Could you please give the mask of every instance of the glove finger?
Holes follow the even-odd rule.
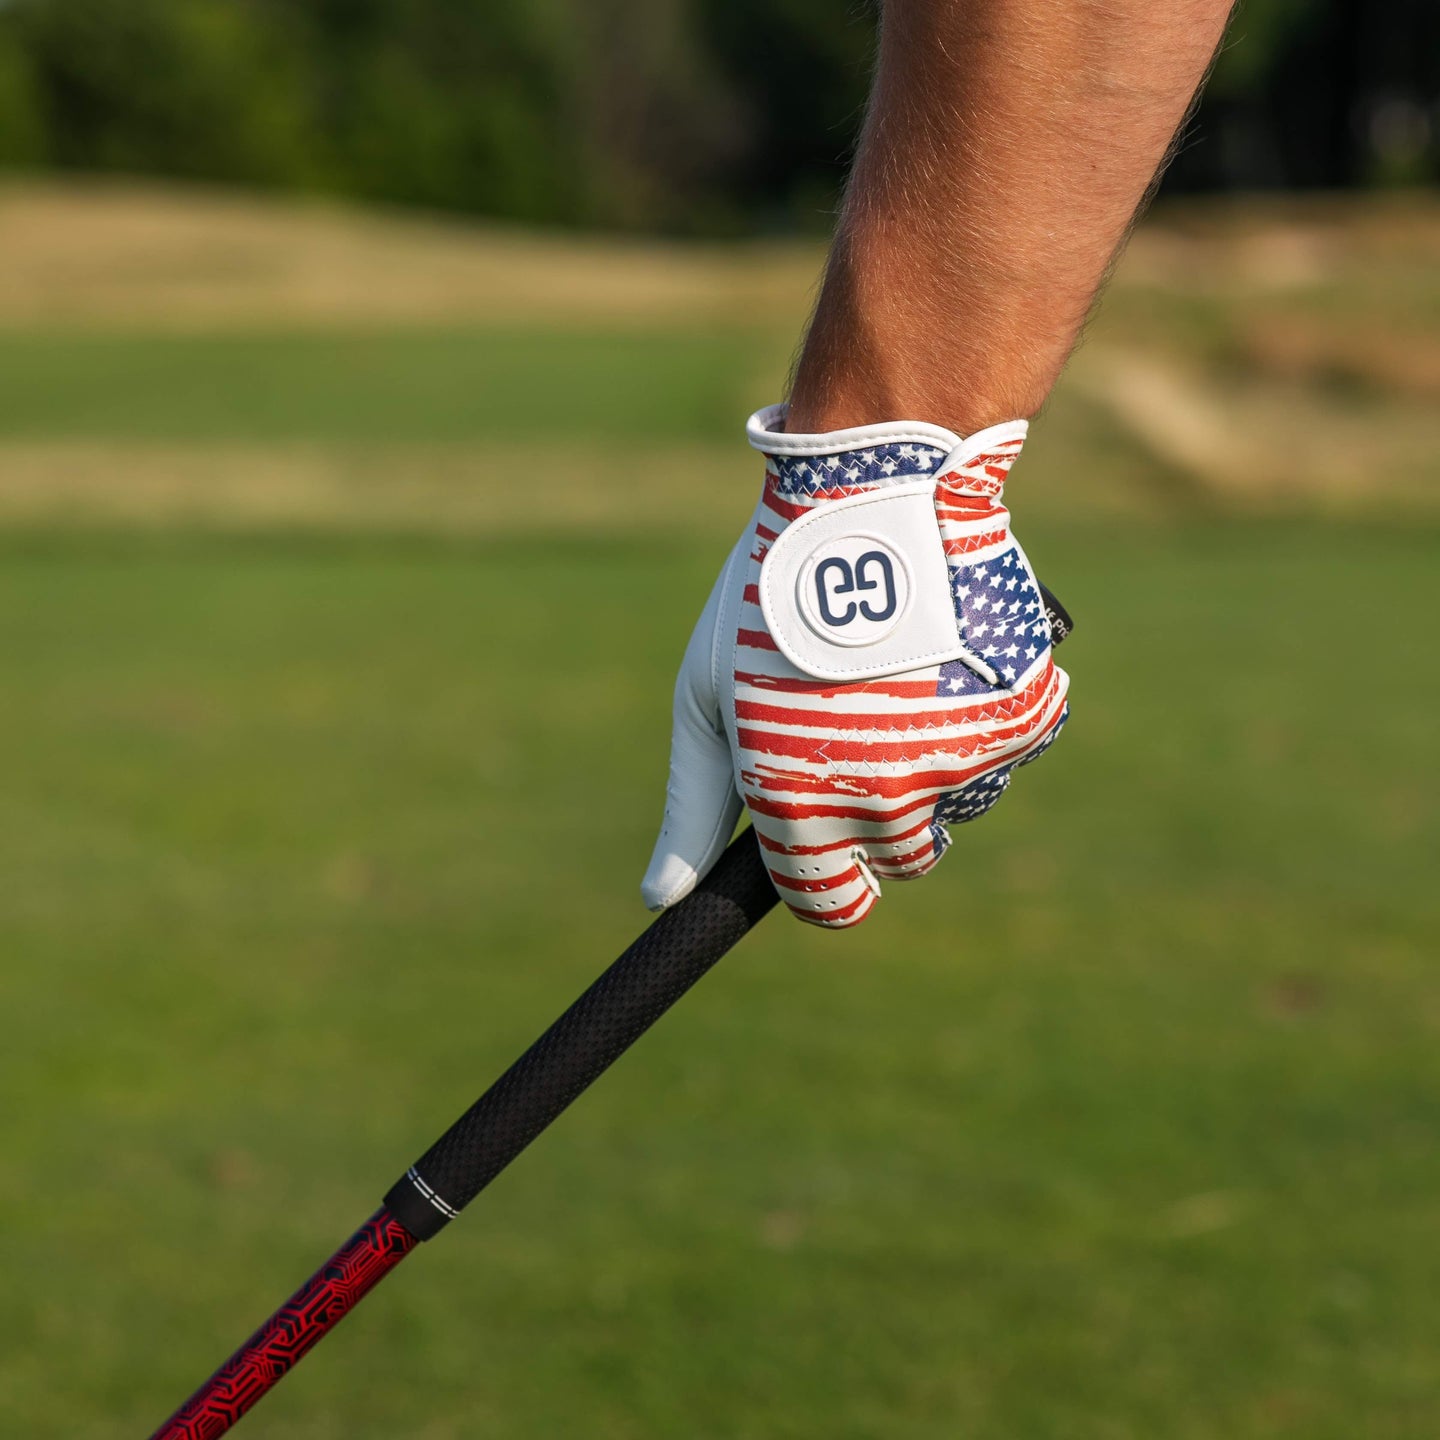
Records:
[[[703,724],[678,723],[672,737],[671,765],[664,819],[640,890],[645,903],[652,911],[666,908],[686,896],[715,863],[734,831],[743,806],[734,787],[729,745],[724,735]]]
[[[939,829],[952,824],[966,823],[979,818],[995,805],[1011,783],[1015,770],[1038,759],[1052,745],[1068,718],[1068,704],[1062,704],[1060,711],[1041,737],[1028,749],[981,775],[975,777],[962,787],[941,797],[935,807],[934,817]],[[1069,678],[1057,668],[1056,673],[1060,680],[1062,697]]]
[[[722,571],[689,642],[675,686],[670,762],[664,818],[641,888],[643,900],[651,910],[663,909],[683,898],[713,866],[733,832],[743,806],[735,787],[730,745],[721,722],[714,670],[714,652],[718,616],[735,558],[735,553]]]
[[[1067,703],[1064,707],[1057,721],[1048,731],[1037,745],[1027,753],[1016,764],[1021,766],[1030,764],[1046,752],[1058,737],[1069,717],[1069,707]]]
[[[942,824],[928,820],[910,834],[881,842],[871,841],[867,846],[871,867],[875,874],[883,879],[904,880],[918,878],[933,870],[951,843],[949,834]]]
[[[865,849],[857,844],[810,845],[792,848],[768,818],[751,814],[770,876],[782,901],[801,920],[828,928],[845,928],[859,923],[869,914],[880,895],[880,887],[871,870]]]
[[[941,797],[935,808],[935,820],[942,826],[965,823],[979,818],[995,805],[1008,787],[1014,766],[1011,762],[972,780],[962,788]]]

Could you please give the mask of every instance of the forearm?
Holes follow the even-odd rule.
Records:
[[[1232,0],[918,0],[886,0],[875,86],[820,299],[796,370],[788,429],[813,432],[900,418],[925,419],[964,433],[1037,411],[1061,372],[1110,263],[1163,160],[1220,39]]]

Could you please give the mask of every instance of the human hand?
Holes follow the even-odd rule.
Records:
[[[1034,571],[1012,535],[1002,487],[1028,429],[1024,420],[994,426],[965,439],[937,426],[904,422],[813,435],[785,434],[783,406],[753,415],[748,438],[766,457],[765,485],[754,517],[731,554],[691,637],[676,685],[666,816],[641,891],[652,910],[676,903],[709,870],[730,838],[744,800],[779,895],[800,919],[838,929],[866,917],[880,893],[879,879],[913,879],[932,869],[951,842],[947,826],[978,818],[1000,798],[1015,770],[1047,749],[1068,716],[1068,676],[1051,660],[1056,634]]]

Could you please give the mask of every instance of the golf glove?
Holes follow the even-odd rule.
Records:
[[[748,423],[749,441],[766,456],[765,483],[754,517],[724,566],[687,648],[675,690],[671,763],[664,821],[641,892],[653,910],[679,901],[713,865],[730,838],[744,801],[779,896],[800,919],[836,929],[860,922],[875,904],[882,879],[910,879],[930,871],[951,842],[947,826],[979,817],[999,799],[1016,768],[1044,752],[1066,721],[1068,678],[1051,660],[1056,633],[1034,572],[1011,532],[1002,487],[1027,433],[1025,421],[1005,422],[964,439],[940,427],[910,422],[873,425],[821,435],[786,434],[783,405],[758,412]]]

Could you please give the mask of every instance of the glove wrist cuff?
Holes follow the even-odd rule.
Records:
[[[946,428],[917,421],[886,422],[816,434],[791,434],[783,429],[787,406],[781,404],[757,411],[746,424],[749,443],[773,461],[782,490],[800,492],[821,500],[830,491],[849,491],[926,480],[958,493],[999,497],[1005,476],[1028,432],[1028,422],[1022,419],[1004,422],[963,438]]]
[[[900,421],[872,424],[816,434],[790,433],[783,428],[788,406],[782,403],[757,410],[747,421],[747,437],[752,447],[770,456],[831,456],[881,445],[911,444],[924,446],[948,453],[962,443],[962,437],[943,427],[919,421]]]

